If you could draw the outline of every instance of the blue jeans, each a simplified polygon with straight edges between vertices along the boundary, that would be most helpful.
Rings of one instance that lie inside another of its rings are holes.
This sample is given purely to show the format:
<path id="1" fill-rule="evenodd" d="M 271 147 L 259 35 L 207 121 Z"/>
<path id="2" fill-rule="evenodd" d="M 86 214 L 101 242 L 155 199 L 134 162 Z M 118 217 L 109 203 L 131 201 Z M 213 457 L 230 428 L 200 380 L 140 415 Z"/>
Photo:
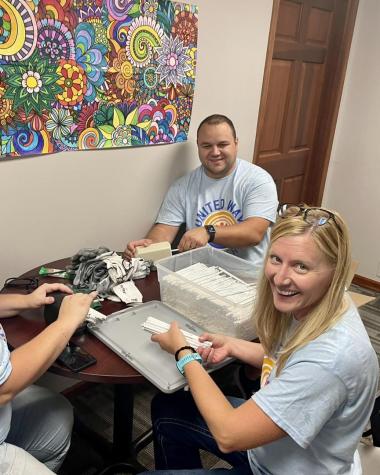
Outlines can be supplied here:
<path id="1" fill-rule="evenodd" d="M 186 391 L 179 391 L 172 394 L 159 394 L 152 400 L 152 416 L 154 439 L 154 452 L 156 469 L 168 475 L 173 474 L 179 469 L 183 475 L 187 473 L 200 475 L 210 472 L 202 468 L 199 448 L 207 451 L 228 462 L 234 468 L 230 469 L 216 469 L 211 472 L 217 474 L 227 473 L 229 474 L 252 475 L 246 452 L 221 453 L 205 422 L 199 412 L 193 400 L 191 393 Z M 236 398 L 228 398 L 232 405 L 236 407 L 245 402 L 245 400 Z"/>

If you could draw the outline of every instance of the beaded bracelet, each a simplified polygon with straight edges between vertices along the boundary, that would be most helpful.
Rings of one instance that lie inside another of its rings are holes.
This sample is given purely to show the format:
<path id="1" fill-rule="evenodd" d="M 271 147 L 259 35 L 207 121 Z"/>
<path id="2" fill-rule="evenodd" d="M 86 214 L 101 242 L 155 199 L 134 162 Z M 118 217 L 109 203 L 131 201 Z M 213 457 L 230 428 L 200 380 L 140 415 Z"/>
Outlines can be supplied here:
<path id="1" fill-rule="evenodd" d="M 180 348 L 176 351 L 174 357 L 175 355 L 175 359 L 178 363 L 178 357 L 180 352 L 183 350 L 187 349 L 192 351 L 192 353 L 196 353 L 195 349 L 190 346 L 184 346 Z"/>

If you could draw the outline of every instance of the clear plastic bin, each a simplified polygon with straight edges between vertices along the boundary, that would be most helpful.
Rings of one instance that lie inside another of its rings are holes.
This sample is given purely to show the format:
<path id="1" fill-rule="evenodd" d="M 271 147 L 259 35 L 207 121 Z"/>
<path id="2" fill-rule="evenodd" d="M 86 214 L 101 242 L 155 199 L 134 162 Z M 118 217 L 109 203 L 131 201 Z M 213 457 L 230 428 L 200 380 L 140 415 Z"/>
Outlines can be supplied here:
<path id="1" fill-rule="evenodd" d="M 210 246 L 206 246 L 159 260 L 155 264 L 157 269 L 162 301 L 194 322 L 211 332 L 221 333 L 249 340 L 256 338 L 253 319 L 253 308 L 255 299 L 257 274 L 254 265 L 247 261 Z M 242 304 L 230 300 L 236 297 L 220 295 L 224 292 L 228 292 L 229 283 L 227 284 L 223 281 L 223 292 L 218 287 L 213 291 L 209 290 L 210 285 L 206 276 L 205 283 L 197 283 L 182 275 L 178 272 L 200 262 L 208 267 L 217 266 L 231 275 L 232 286 L 238 281 L 248 289 L 248 296 Z"/>

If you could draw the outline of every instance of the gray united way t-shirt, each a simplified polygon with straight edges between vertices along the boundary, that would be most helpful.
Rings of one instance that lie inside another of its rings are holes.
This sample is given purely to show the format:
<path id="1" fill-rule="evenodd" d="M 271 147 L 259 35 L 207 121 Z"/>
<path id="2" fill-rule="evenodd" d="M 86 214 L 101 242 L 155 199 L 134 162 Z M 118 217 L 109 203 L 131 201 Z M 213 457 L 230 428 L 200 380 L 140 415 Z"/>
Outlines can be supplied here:
<path id="1" fill-rule="evenodd" d="M 220 179 L 213 179 L 208 177 L 201 166 L 178 180 L 171 186 L 160 208 L 156 223 L 178 226 L 185 222 L 187 229 L 211 224 L 215 226 L 224 226 L 239 223 L 250 217 L 258 217 L 267 219 L 271 223 L 275 222 L 278 202 L 276 188 L 272 177 L 263 169 L 253 164 L 243 160 L 237 159 L 236 166 L 232 174 Z M 270 237 L 270 227 L 259 245 L 231 250 L 234 254 L 253 263 L 259 272 L 261 268 Z M 221 247 L 213 243 L 214 247 Z"/>
<path id="2" fill-rule="evenodd" d="M 279 376 L 275 377 L 275 366 L 271 371 L 266 385 L 252 396 L 257 405 L 280 427 L 289 435 L 282 439 L 248 451 L 253 474 L 288 475 L 349 475 L 361 473 L 353 462 L 353 456 L 372 409 L 378 381 L 378 361 L 357 310 L 353 303 L 337 324 L 319 337 L 296 352 L 290 357 Z"/>

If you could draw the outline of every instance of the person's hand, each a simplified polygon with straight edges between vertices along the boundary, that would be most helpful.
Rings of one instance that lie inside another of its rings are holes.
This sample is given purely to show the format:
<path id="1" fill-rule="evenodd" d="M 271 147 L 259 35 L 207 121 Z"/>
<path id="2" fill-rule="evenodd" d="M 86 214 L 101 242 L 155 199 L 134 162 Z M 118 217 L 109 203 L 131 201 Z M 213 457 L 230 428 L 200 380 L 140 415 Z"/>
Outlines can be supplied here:
<path id="1" fill-rule="evenodd" d="M 173 321 L 170 326 L 169 330 L 164 333 L 156 334 L 152 335 L 151 340 L 158 343 L 162 349 L 174 355 L 178 349 L 184 346 L 188 346 L 185 338 L 179 327 L 177 322 Z"/>
<path id="2" fill-rule="evenodd" d="M 198 227 L 189 230 L 185 232 L 180 241 L 178 247 L 179 252 L 182 252 L 197 248 L 203 247 L 207 244 L 209 239 L 209 235 L 204 227 Z"/>
<path id="3" fill-rule="evenodd" d="M 197 351 L 201 356 L 204 361 L 209 364 L 216 364 L 224 361 L 227 357 L 231 356 L 230 342 L 230 338 L 228 336 L 217 334 L 203 333 L 199 338 L 200 342 L 209 341 L 212 343 L 212 347 L 198 347 Z"/>
<path id="4" fill-rule="evenodd" d="M 82 293 L 78 293 L 66 296 L 62 301 L 59 312 L 57 321 L 68 323 L 75 329 L 84 321 L 89 311 L 90 306 L 92 302 L 97 295 L 96 291 L 86 294 Z"/>
<path id="5" fill-rule="evenodd" d="M 135 257 L 136 247 L 141 246 L 146 247 L 150 245 L 153 241 L 150 239 L 141 239 L 139 240 L 131 241 L 128 243 L 126 248 L 123 253 L 123 258 L 126 259 L 130 260 L 131 258 Z"/>
<path id="6" fill-rule="evenodd" d="M 72 289 L 65 285 L 60 283 L 55 283 L 49 284 L 45 283 L 40 286 L 30 294 L 27 297 L 27 302 L 28 308 L 38 308 L 42 306 L 52 304 L 54 301 L 54 297 L 47 295 L 50 293 L 56 291 L 67 293 L 69 295 L 73 293 Z"/>

